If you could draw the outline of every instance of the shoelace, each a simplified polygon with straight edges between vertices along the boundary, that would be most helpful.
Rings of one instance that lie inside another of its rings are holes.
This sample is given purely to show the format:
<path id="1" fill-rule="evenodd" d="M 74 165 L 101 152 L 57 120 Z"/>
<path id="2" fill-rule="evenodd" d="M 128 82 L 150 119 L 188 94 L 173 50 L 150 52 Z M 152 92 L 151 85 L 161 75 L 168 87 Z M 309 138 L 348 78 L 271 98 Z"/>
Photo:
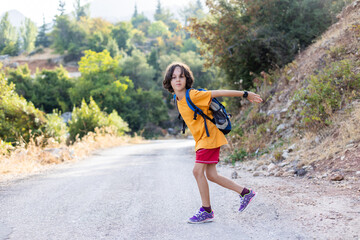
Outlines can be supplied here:
<path id="1" fill-rule="evenodd" d="M 243 203 L 245 199 L 245 197 L 242 197 L 240 194 L 240 204 L 244 204 Z"/>
<path id="2" fill-rule="evenodd" d="M 202 213 L 199 209 L 199 211 L 196 215 L 196 217 L 198 217 L 202 215 Z"/>
<path id="3" fill-rule="evenodd" d="M 198 218 L 201 216 L 203 215 L 201 214 L 205 213 L 199 210 L 197 214 L 194 215 Z"/>

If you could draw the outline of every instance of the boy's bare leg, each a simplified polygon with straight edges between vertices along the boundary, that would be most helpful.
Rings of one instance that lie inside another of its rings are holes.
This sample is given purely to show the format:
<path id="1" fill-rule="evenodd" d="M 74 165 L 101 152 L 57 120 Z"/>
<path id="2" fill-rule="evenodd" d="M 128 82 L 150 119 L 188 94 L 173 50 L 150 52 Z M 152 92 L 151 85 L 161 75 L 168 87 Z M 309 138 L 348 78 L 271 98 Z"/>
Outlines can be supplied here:
<path id="1" fill-rule="evenodd" d="M 205 172 L 206 166 L 208 164 L 196 163 L 193 169 L 193 173 L 195 178 L 196 179 L 200 194 L 202 202 L 202 206 L 206 207 L 210 207 L 210 199 L 209 188 L 208 184 L 207 179 L 205 176 Z"/>
<path id="2" fill-rule="evenodd" d="M 233 181 L 229 179 L 218 174 L 216 168 L 216 164 L 208 164 L 206 167 L 206 175 L 208 179 L 209 180 L 218 184 L 221 186 L 234 191 L 238 193 L 239 194 L 241 194 L 243 187 L 242 187 Z"/>

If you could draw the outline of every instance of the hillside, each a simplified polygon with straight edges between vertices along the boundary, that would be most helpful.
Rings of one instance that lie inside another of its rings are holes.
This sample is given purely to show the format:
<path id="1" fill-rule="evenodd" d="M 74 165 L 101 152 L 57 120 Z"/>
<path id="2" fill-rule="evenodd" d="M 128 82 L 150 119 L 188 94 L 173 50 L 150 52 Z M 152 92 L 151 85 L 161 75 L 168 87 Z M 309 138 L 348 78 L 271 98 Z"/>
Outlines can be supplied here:
<path id="1" fill-rule="evenodd" d="M 360 185 L 358 180 L 360 176 L 360 103 L 359 99 L 360 65 L 360 1 L 355 1 L 347 7 L 336 17 L 340 20 L 331 27 L 309 47 L 299 53 L 295 60 L 284 68 L 270 73 L 264 73 L 256 79 L 262 85 L 257 88 L 258 93 L 266 100 L 260 107 L 255 107 L 244 100 L 242 111 L 235 119 L 235 132 L 242 128 L 243 137 L 233 136 L 230 146 L 232 151 L 243 148 L 248 152 L 255 152 L 257 157 L 247 157 L 256 161 L 246 161 L 241 164 L 235 163 L 238 167 L 246 169 L 254 173 L 254 176 L 265 175 L 271 175 L 288 177 L 299 176 L 320 181 L 343 181 L 339 184 L 350 188 L 355 187 L 360 191 Z M 317 109 L 305 108 L 310 106 L 310 93 L 315 98 L 314 89 L 324 87 L 318 91 L 320 95 L 327 91 L 324 86 L 331 86 L 323 81 L 327 75 L 329 81 L 340 82 L 333 85 L 333 89 L 340 89 L 329 93 L 330 96 L 338 94 L 338 99 L 328 99 L 337 101 L 336 108 L 324 99 L 318 105 L 319 109 L 325 109 L 324 114 L 314 115 Z M 349 78 L 353 81 L 344 90 L 341 84 L 345 81 L 350 82 Z M 304 96 L 300 101 L 299 96 Z"/>

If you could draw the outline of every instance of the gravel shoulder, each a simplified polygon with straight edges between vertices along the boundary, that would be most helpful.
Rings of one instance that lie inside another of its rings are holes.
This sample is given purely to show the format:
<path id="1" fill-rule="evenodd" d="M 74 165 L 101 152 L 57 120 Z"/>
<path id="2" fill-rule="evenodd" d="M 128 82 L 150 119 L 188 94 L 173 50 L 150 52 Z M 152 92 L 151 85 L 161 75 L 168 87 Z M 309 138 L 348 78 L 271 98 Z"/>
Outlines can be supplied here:
<path id="1" fill-rule="evenodd" d="M 257 212 L 259 221 L 269 219 L 275 223 L 281 219 L 288 223 L 282 227 L 285 229 L 292 225 L 296 225 L 304 230 L 305 237 L 311 239 L 360 239 L 360 193 L 351 189 L 342 187 L 343 183 L 326 181 L 321 182 L 305 178 L 286 177 L 280 178 L 271 176 L 253 177 L 253 174 L 242 170 L 236 170 L 240 179 L 235 179 L 239 184 L 253 188 L 259 193 L 256 206 L 252 209 Z M 234 171 L 225 166 L 221 171 L 226 175 L 230 176 L 230 173 Z M 265 204 L 267 205 L 267 209 L 261 208 Z M 304 236 L 298 236 L 299 240 Z M 256 221 L 256 219 L 251 220 Z"/>

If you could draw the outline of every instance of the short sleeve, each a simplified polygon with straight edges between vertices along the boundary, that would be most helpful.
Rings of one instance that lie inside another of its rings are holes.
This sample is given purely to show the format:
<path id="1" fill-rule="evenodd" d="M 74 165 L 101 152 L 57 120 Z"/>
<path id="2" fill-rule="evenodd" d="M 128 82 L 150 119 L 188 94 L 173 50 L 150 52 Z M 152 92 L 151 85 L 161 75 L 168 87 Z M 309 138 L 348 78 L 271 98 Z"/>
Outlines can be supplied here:
<path id="1" fill-rule="evenodd" d="M 194 118 L 194 111 L 191 110 L 187 103 L 186 98 L 183 98 L 177 102 L 178 109 L 180 113 L 191 132 L 193 136 L 196 143 L 195 146 L 195 151 L 202 148 L 209 149 L 217 148 L 228 143 L 224 135 L 210 120 L 200 117 Z M 211 91 L 201 91 L 193 89 L 189 92 L 191 100 L 194 104 L 202 110 L 205 114 L 213 119 L 212 112 L 209 108 L 212 99 L 211 96 Z M 207 122 L 207 126 L 209 134 L 208 137 L 205 127 L 204 121 Z"/>
<path id="2" fill-rule="evenodd" d="M 211 92 L 209 91 L 203 91 L 195 90 L 191 90 L 190 93 L 190 97 L 192 101 L 196 106 L 201 107 L 207 107 L 210 105 L 211 101 Z"/>

